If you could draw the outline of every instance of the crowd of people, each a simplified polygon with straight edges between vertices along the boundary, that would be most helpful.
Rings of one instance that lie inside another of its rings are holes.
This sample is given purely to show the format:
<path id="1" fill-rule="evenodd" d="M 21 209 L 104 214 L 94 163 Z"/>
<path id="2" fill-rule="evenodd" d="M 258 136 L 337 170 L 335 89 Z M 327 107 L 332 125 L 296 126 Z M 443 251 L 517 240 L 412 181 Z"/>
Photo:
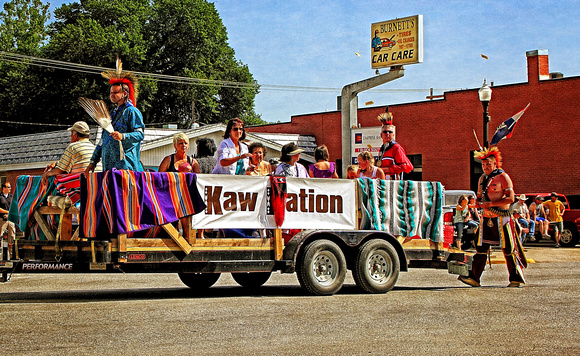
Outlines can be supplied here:
<path id="1" fill-rule="evenodd" d="M 549 225 L 553 224 L 556 243 L 555 247 L 560 247 L 560 234 L 563 228 L 563 222 L 562 217 L 564 210 L 564 206 L 562 202 L 558 200 L 558 193 L 552 192 L 550 200 L 544 202 L 542 196 L 535 196 L 529 207 L 526 203 L 527 198 L 525 194 L 520 194 L 510 206 L 510 211 L 514 218 L 520 226 L 520 232 L 519 237 L 522 245 L 527 242 L 534 242 L 538 240 L 537 235 L 541 239 L 550 239 L 551 237 L 548 233 Z M 464 235 L 465 229 L 477 230 L 480 222 L 480 211 L 477 207 L 474 196 L 461 195 L 458 200 L 453 217 L 453 222 L 455 229 L 455 236 L 453 246 L 460 249 L 466 249 L 471 246 L 471 242 Z M 551 210 L 554 214 L 549 214 Z"/>
<path id="2" fill-rule="evenodd" d="M 542 238 L 549 239 L 552 237 L 548 234 L 548 229 L 551 223 L 554 229 L 555 245 L 556 249 L 560 247 L 560 235 L 563 229 L 563 216 L 565 208 L 563 203 L 559 200 L 557 192 L 551 192 L 549 200 L 543 201 L 542 196 L 535 196 L 533 201 L 528 207 L 525 202 L 527 198 L 523 193 L 518 197 L 518 201 L 511 206 L 511 210 L 514 216 L 522 228 L 522 234 L 520 235 L 522 243 L 526 241 L 537 241 L 535 231 L 537 229 Z"/>

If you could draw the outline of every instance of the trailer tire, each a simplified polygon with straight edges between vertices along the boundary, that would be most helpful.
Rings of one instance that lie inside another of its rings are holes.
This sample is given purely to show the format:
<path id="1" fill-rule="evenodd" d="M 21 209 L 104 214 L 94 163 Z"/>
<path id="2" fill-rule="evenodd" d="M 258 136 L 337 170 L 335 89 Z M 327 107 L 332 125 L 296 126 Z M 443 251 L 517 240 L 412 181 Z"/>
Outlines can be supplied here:
<path id="1" fill-rule="evenodd" d="M 241 286 L 245 288 L 252 289 L 260 287 L 268 281 L 271 275 L 271 272 L 241 272 L 237 273 L 231 273 L 233 279 Z"/>
<path id="2" fill-rule="evenodd" d="M 297 268 L 297 277 L 302 287 L 315 295 L 331 295 L 337 292 L 342 288 L 346 275 L 347 268 L 345 256 L 339 246 L 333 242 L 325 239 L 314 241 L 307 245 L 299 258 Z"/>
<path id="3" fill-rule="evenodd" d="M 358 251 L 353 271 L 353 277 L 358 287 L 369 293 L 385 293 L 391 290 L 397 282 L 400 270 L 400 262 L 397 252 L 391 244 L 381 239 L 373 239 L 363 244 Z"/>
<path id="4" fill-rule="evenodd" d="M 200 290 L 209 288 L 217 282 L 221 275 L 220 273 L 205 273 L 183 272 L 179 272 L 178 275 L 182 282 L 191 289 Z"/>

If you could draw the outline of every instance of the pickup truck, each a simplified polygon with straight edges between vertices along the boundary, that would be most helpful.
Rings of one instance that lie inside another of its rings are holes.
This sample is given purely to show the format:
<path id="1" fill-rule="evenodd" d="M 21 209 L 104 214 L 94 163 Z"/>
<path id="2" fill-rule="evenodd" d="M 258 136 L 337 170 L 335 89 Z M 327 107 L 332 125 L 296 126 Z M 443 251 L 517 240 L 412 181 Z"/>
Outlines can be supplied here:
<path id="1" fill-rule="evenodd" d="M 571 209 L 568 200 L 564 194 L 558 193 L 558 199 L 565 205 L 565 211 L 563 217 L 564 228 L 560 236 L 560 244 L 565 247 L 572 247 L 578 244 L 580 235 L 580 209 Z M 527 198 L 525 203 L 529 206 L 533 202 L 535 197 L 540 196 L 544 202 L 545 201 L 550 199 L 551 193 L 529 193 L 525 194 Z M 548 232 L 554 240 L 554 237 L 553 229 L 551 225 Z M 536 236 L 537 240 L 542 239 L 539 235 L 538 229 L 536 229 Z"/>

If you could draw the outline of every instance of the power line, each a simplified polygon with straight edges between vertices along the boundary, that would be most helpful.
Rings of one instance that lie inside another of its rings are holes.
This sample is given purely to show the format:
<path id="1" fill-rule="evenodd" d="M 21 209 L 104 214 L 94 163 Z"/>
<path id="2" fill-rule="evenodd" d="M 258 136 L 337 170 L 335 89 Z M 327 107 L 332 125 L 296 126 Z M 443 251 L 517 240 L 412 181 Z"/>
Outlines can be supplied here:
<path id="1" fill-rule="evenodd" d="M 0 120 L 0 123 L 5 123 L 21 125 L 29 125 L 48 126 L 67 127 L 71 125 L 59 124 L 42 123 L 28 122 L 8 121 L 4 120 Z"/>
<path id="2" fill-rule="evenodd" d="M 180 84 L 211 86 L 220 86 L 224 87 L 257 90 L 288 91 L 323 92 L 340 92 L 343 88 L 329 87 L 315 87 L 284 85 L 279 85 L 250 83 L 196 78 L 141 72 L 133 72 L 144 79 L 149 78 L 155 79 L 161 82 Z M 65 70 L 98 75 L 102 72 L 112 70 L 109 68 L 80 64 L 23 55 L 0 51 L 0 60 L 15 63 L 39 66 L 47 68 Z M 370 89 L 369 92 L 388 93 L 404 93 L 423 92 L 432 90 L 444 92 L 445 91 L 457 90 L 457 88 L 452 89 L 448 88 L 429 88 L 427 89 Z"/>

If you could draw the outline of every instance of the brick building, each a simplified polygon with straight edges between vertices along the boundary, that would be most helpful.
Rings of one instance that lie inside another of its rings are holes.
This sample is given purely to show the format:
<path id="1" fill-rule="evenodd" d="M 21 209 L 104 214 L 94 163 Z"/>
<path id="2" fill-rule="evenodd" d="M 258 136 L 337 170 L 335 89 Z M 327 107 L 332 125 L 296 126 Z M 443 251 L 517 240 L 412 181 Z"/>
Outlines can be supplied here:
<path id="1" fill-rule="evenodd" d="M 527 82 L 504 85 L 492 86 L 493 93 L 489 108 L 490 117 L 489 134 L 490 139 L 498 125 L 531 103 L 530 107 L 518 123 L 512 138 L 501 141 L 499 147 L 503 155 L 503 167 L 513 179 L 516 194 L 555 191 L 571 196 L 580 195 L 580 164 L 578 142 L 580 134 L 579 112 L 580 76 L 565 78 L 559 73 L 549 74 L 548 50 L 536 50 L 526 52 L 528 72 Z M 441 100 L 389 105 L 389 110 L 394 116 L 394 122 L 397 127 L 396 139 L 413 159 L 416 169 L 410 178 L 442 182 L 447 189 L 475 189 L 477 180 L 481 172 L 480 164 L 472 158 L 472 153 L 477 147 L 473 134 L 474 128 L 481 142 L 483 135 L 483 110 L 478 94 L 478 88 L 446 92 Z M 341 160 L 341 115 L 340 111 L 304 115 L 292 116 L 291 122 L 253 127 L 247 131 L 262 132 L 295 133 L 315 136 L 317 144 L 327 144 L 332 160 Z M 378 126 L 377 116 L 386 110 L 384 106 L 358 109 L 358 122 L 363 127 Z"/>

